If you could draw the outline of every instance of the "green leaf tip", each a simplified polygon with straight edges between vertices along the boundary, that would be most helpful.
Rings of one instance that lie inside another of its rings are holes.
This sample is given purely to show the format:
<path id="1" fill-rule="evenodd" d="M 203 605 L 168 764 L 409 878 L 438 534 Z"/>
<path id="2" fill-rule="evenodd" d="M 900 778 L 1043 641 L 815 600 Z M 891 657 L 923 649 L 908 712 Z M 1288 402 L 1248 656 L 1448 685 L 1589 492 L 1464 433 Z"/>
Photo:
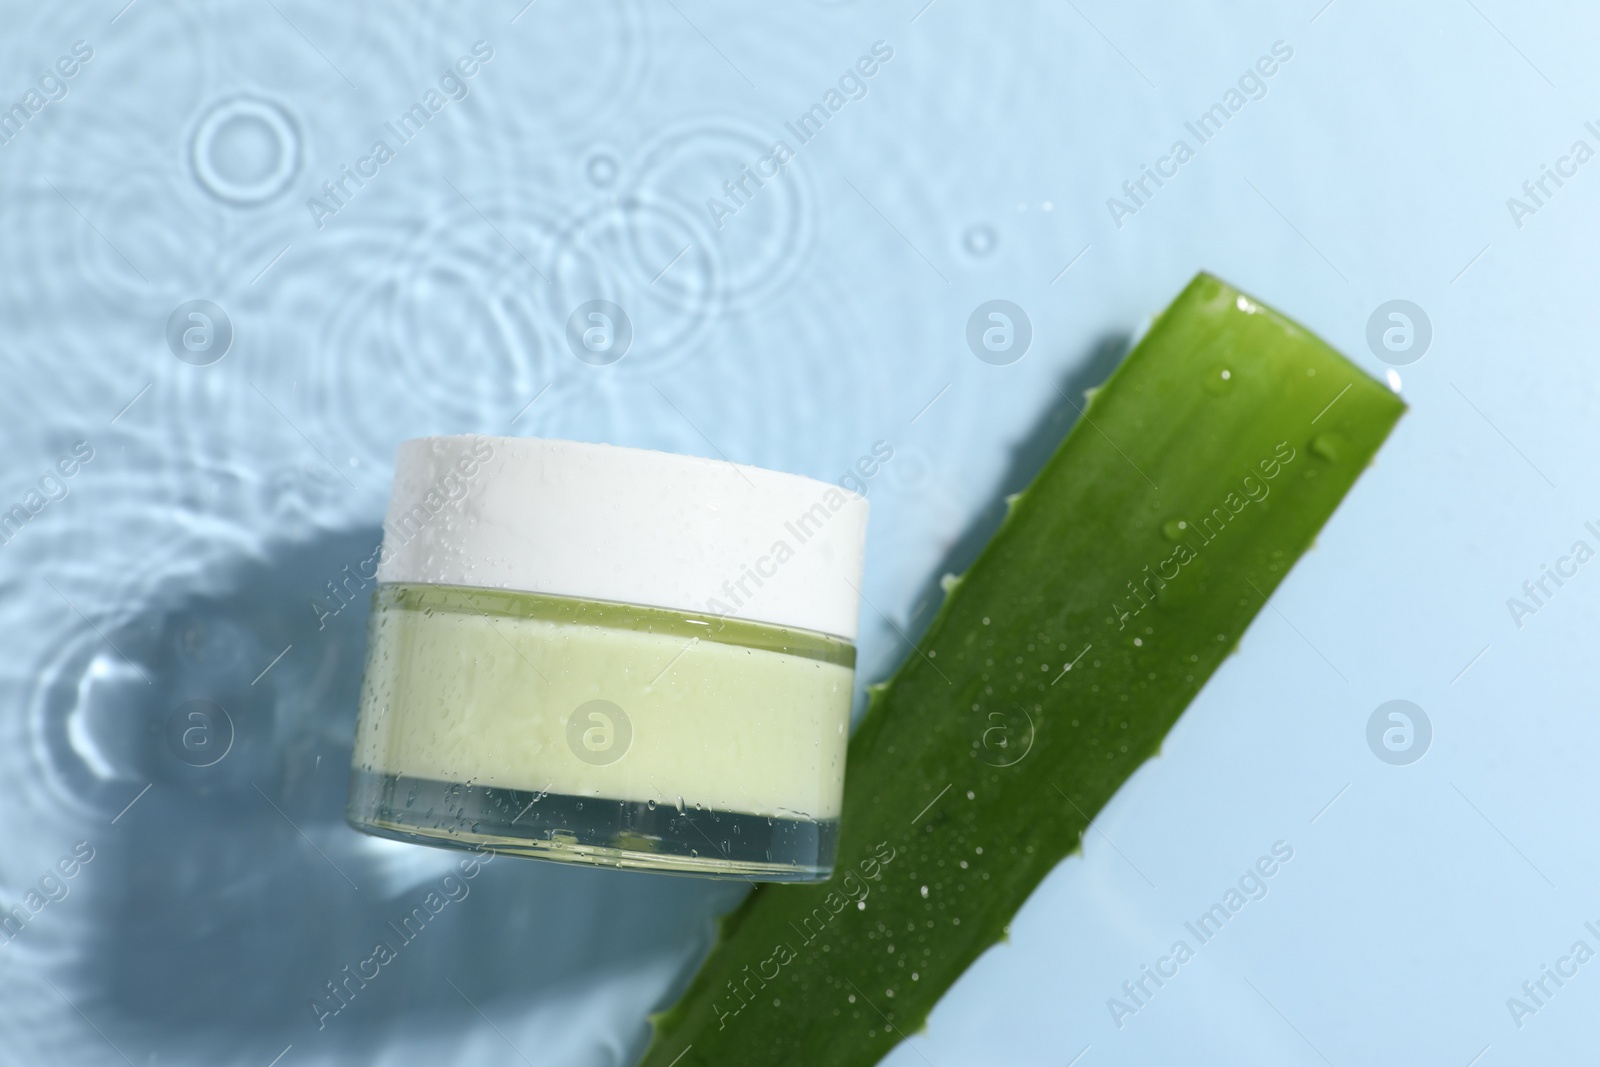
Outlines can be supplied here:
<path id="1" fill-rule="evenodd" d="M 924 1023 L 935 1002 L 982 952 L 1002 938 L 1019 905 L 1059 861 L 1078 853 L 1089 822 L 1137 767 L 1158 752 L 1168 731 L 1318 533 L 1404 411 L 1403 402 L 1297 323 L 1211 274 L 1201 273 L 1153 322 L 1049 460 L 967 573 L 952 583 L 927 632 L 870 705 L 851 741 L 836 874 L 827 884 L 760 886 L 746 899 L 676 1006 L 657 1016 L 645 1067 L 871 1065 Z"/>

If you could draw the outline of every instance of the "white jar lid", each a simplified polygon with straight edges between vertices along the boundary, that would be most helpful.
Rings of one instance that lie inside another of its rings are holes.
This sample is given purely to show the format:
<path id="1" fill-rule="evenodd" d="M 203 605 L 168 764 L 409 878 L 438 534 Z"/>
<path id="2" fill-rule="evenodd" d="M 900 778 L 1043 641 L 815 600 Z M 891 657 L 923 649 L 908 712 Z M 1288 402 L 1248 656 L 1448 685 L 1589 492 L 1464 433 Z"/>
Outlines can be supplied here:
<path id="1" fill-rule="evenodd" d="M 730 617 L 819 632 L 854 641 L 857 628 L 868 502 L 854 491 L 800 476 L 716 460 L 606 445 L 537 439 L 470 435 L 411 439 L 400 444 L 377 577 L 382 582 L 464 585 L 618 602 Z"/>

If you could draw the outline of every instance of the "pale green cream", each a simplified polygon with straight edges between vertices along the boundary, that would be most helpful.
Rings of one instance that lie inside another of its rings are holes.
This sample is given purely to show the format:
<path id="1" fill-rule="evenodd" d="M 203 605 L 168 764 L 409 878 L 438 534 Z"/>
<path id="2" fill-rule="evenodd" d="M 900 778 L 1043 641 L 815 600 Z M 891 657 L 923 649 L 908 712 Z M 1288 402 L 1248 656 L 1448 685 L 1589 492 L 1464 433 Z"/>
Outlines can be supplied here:
<path id="1" fill-rule="evenodd" d="M 853 679 L 854 648 L 846 642 L 807 632 L 672 611 L 462 587 L 389 584 L 377 596 L 353 763 L 358 769 L 388 775 L 573 796 L 675 805 L 787 818 L 836 819 L 840 809 Z"/>

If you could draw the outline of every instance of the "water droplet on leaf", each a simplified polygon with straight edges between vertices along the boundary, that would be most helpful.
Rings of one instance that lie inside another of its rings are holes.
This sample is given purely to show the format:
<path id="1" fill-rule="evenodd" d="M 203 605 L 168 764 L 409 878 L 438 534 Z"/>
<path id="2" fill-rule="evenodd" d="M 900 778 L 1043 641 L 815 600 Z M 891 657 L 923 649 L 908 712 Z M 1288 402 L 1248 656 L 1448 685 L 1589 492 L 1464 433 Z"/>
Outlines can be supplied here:
<path id="1" fill-rule="evenodd" d="M 1319 458 L 1330 461 L 1337 461 L 1343 452 L 1345 444 L 1344 438 L 1336 432 L 1323 432 L 1314 437 L 1310 444 L 1310 451 Z"/>

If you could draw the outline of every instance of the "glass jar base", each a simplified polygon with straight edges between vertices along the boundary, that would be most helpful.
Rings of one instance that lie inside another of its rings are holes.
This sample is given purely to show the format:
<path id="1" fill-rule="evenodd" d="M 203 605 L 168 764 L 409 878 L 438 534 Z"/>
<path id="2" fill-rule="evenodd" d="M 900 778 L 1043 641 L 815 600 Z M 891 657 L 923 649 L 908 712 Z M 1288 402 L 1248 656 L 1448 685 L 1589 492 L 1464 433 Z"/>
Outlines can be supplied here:
<path id="1" fill-rule="evenodd" d="M 489 848 L 501 853 L 605 867 L 770 882 L 819 882 L 831 876 L 838 831 L 838 821 L 774 817 L 647 803 L 461 784 L 354 769 L 346 818 L 355 829 L 377 836 L 438 847 L 465 849 Z"/>

